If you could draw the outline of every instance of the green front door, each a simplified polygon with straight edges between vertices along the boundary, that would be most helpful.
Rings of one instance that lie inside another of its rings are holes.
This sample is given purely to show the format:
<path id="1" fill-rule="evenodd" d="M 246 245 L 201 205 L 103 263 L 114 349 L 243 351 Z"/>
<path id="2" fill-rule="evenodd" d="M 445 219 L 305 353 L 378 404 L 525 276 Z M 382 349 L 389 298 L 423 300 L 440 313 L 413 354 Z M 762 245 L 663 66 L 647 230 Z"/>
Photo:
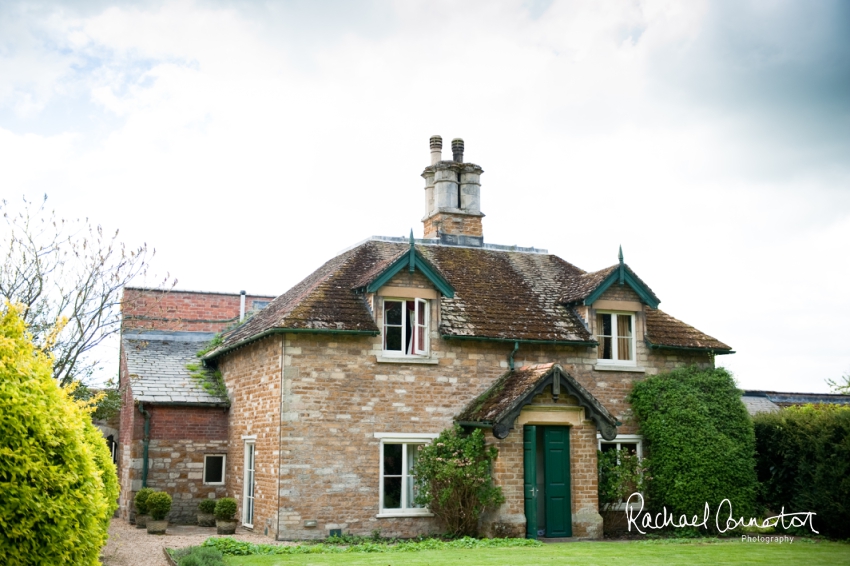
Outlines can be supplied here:
<path id="1" fill-rule="evenodd" d="M 537 477 L 537 427 L 530 425 L 525 425 L 523 430 L 524 470 L 524 506 L 527 523 L 527 530 L 526 534 L 527 538 L 537 539 L 538 533 L 537 511 L 538 507 L 537 491 L 536 487 Z"/>
<path id="2" fill-rule="evenodd" d="M 545 473 L 546 537 L 572 537 L 570 494 L 569 427 L 544 427 Z"/>
<path id="3" fill-rule="evenodd" d="M 545 532 L 546 537 L 555 538 L 572 536 L 571 520 L 571 504 L 569 427 L 559 426 L 541 426 L 525 425 L 523 432 L 524 503 L 528 538 L 537 538 L 540 531 Z M 542 509 L 539 515 L 537 510 Z"/>

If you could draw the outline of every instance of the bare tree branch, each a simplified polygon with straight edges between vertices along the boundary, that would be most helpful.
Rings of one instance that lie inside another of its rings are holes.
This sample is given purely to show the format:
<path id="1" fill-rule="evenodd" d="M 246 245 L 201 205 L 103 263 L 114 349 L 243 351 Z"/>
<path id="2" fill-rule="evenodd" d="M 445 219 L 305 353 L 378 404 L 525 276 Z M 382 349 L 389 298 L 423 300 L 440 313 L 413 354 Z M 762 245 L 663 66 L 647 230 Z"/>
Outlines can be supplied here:
<path id="1" fill-rule="evenodd" d="M 24 319 L 37 345 L 54 356 L 54 376 L 62 386 L 78 381 L 85 382 L 102 363 L 93 353 L 93 349 L 120 330 L 122 289 L 136 279 L 147 275 L 150 260 L 156 252 L 145 245 L 129 249 L 118 239 L 118 230 L 110 236 L 105 235 L 101 226 L 92 224 L 89 219 L 68 221 L 58 218 L 53 210 L 48 210 L 46 194 L 39 204 L 25 199 L 19 212 L 12 211 L 4 199 L 0 205 L 7 228 L 0 239 L 3 253 L 0 269 L 0 298 L 15 303 L 25 306 Z M 68 322 L 53 344 L 48 344 L 46 339 L 51 329 L 63 318 Z M 166 287 L 167 275 L 158 286 Z"/>

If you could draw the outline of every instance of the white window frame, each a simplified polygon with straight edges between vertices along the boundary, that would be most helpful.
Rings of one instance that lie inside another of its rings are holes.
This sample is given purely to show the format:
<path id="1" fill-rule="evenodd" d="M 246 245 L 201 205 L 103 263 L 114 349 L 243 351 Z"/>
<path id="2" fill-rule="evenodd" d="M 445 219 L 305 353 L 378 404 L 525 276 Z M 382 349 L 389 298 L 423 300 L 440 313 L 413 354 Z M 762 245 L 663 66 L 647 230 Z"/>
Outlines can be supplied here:
<path id="1" fill-rule="evenodd" d="M 204 485 L 225 485 L 226 463 L 226 454 L 204 454 L 204 465 L 203 472 L 202 481 Z M 222 467 L 221 482 L 206 482 L 207 459 L 211 457 L 222 457 Z"/>
<path id="2" fill-rule="evenodd" d="M 427 445 L 437 437 L 439 433 L 374 433 L 374 437 L 380 440 L 379 444 L 379 511 L 376 518 L 403 517 L 430 517 L 434 515 L 426 508 L 420 508 L 405 506 L 413 502 L 407 502 L 407 493 L 406 484 L 409 477 L 407 473 L 407 446 L 412 445 Z M 384 444 L 401 444 L 403 447 L 401 503 L 401 508 L 384 509 L 383 497 L 384 491 Z"/>
<path id="3" fill-rule="evenodd" d="M 620 445 L 625 443 L 630 444 L 637 444 L 637 455 L 639 460 L 643 460 L 643 452 L 642 447 L 643 439 L 642 435 L 626 435 L 628 434 L 619 435 L 613 440 L 609 441 L 602 438 L 600 434 L 597 433 L 598 449 L 600 452 L 603 444 L 616 444 L 617 446 L 616 451 L 621 449 Z"/>
<path id="4" fill-rule="evenodd" d="M 621 444 L 627 443 L 630 444 L 636 444 L 636 452 L 639 460 L 643 460 L 643 451 L 642 447 L 643 443 L 643 439 L 642 435 L 629 435 L 627 434 L 619 435 L 613 440 L 609 441 L 603 439 L 599 433 L 597 433 L 598 450 L 601 452 L 603 444 L 617 444 L 616 450 L 621 450 Z M 626 510 L 626 501 L 622 501 L 612 507 L 615 510 Z"/>
<path id="5" fill-rule="evenodd" d="M 417 358 L 428 357 L 430 350 L 430 342 L 431 302 L 427 299 L 406 297 L 382 297 L 382 355 L 386 357 L 407 358 Z M 414 300 L 414 319 L 411 325 L 414 334 L 411 338 L 412 351 L 408 355 L 406 351 L 386 350 L 386 331 L 387 327 L 386 306 L 387 302 L 399 302 L 403 303 L 401 329 L 401 343 L 403 348 L 407 341 L 407 327 L 406 320 L 408 313 L 406 302 Z M 416 328 L 424 332 L 424 349 L 420 350 L 416 342 Z M 421 303 L 425 319 L 424 323 L 419 320 L 419 307 Z"/>
<path id="6" fill-rule="evenodd" d="M 598 327 L 598 320 L 596 315 L 607 314 L 612 316 L 612 345 L 611 347 L 612 359 L 597 358 L 597 365 L 620 366 L 627 366 L 632 367 L 637 365 L 636 338 L 637 334 L 636 321 L 636 317 L 634 312 L 630 312 L 603 310 L 597 310 L 594 316 L 594 325 Z M 618 349 L 617 320 L 618 316 L 629 316 L 631 319 L 631 343 L 630 347 L 632 359 L 627 360 L 618 360 Z M 598 340 L 601 334 L 603 329 L 599 328 L 595 328 L 594 338 Z"/>
<path id="7" fill-rule="evenodd" d="M 256 481 L 255 477 L 256 465 L 256 439 L 249 438 L 244 440 L 243 494 L 242 511 L 242 525 L 248 528 L 253 528 L 253 523 L 255 511 L 255 487 Z M 249 498 L 250 500 L 250 518 L 247 514 Z M 250 482 L 248 481 L 250 476 Z"/>

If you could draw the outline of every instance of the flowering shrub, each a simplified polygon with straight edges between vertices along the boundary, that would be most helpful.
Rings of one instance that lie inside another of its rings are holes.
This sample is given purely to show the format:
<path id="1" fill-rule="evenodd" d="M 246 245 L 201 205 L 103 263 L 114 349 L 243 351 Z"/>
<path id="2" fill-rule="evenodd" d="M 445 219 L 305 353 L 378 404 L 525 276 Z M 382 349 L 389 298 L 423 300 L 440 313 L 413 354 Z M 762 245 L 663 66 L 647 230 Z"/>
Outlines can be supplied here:
<path id="1" fill-rule="evenodd" d="M 417 504 L 427 505 L 429 509 L 445 527 L 451 536 L 467 536 L 477 534 L 478 520 L 481 512 L 488 508 L 494 508 L 504 502 L 501 488 L 492 484 L 491 467 L 498 454 L 496 447 L 487 446 L 481 429 L 476 429 L 470 434 L 465 434 L 459 425 L 452 428 L 444 430 L 433 443 L 422 448 L 413 470 L 417 491 L 415 499 Z"/>
<path id="2" fill-rule="evenodd" d="M 647 462 L 639 460 L 637 454 L 632 453 L 625 449 L 602 452 L 598 451 L 598 496 L 600 513 L 604 514 L 614 510 L 620 503 L 624 503 L 632 493 L 641 493 L 645 491 L 645 484 L 649 478 L 646 472 Z"/>

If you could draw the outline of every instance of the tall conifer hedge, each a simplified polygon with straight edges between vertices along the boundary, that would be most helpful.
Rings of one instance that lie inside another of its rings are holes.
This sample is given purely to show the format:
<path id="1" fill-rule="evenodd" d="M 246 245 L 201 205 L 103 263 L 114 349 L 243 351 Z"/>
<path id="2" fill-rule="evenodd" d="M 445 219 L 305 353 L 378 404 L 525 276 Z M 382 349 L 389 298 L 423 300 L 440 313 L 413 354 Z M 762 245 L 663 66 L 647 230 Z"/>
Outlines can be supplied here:
<path id="1" fill-rule="evenodd" d="M 630 400 L 644 437 L 649 458 L 649 476 L 647 504 L 653 511 L 665 507 L 678 518 L 682 514 L 702 516 L 706 502 L 713 512 L 709 524 L 714 525 L 714 514 L 722 500 L 730 499 L 735 517 L 755 517 L 758 487 L 754 465 L 754 439 L 753 425 L 731 375 L 724 368 L 702 369 L 692 366 L 653 376 L 635 384 Z"/>
<path id="2" fill-rule="evenodd" d="M 109 519 L 117 506 L 118 485 L 115 469 L 103 438 L 91 422 L 87 411 L 59 388 L 51 374 L 51 360 L 34 348 L 16 308 L 8 306 L 0 316 L 0 563 L 9 566 L 66 564 L 97 565 L 99 553 L 106 540 Z"/>
<path id="3" fill-rule="evenodd" d="M 810 406 L 790 407 L 775 413 L 762 413 L 754 418 L 757 447 L 757 474 L 763 487 L 761 496 L 763 504 L 777 514 L 784 508 L 786 513 L 797 512 L 815 512 L 814 527 L 819 533 L 840 538 L 850 538 L 850 407 Z"/>

